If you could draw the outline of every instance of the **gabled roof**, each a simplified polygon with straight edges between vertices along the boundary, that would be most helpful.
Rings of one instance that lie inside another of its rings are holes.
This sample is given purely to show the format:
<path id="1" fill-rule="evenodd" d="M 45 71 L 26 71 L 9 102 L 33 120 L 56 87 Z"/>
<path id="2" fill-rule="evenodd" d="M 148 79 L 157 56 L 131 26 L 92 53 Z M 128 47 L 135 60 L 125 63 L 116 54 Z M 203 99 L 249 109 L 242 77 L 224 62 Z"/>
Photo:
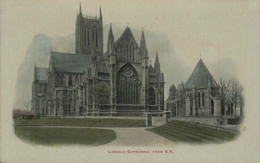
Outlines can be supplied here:
<path id="1" fill-rule="evenodd" d="M 36 79 L 34 80 L 41 81 L 47 81 L 47 78 L 48 68 L 45 68 L 35 67 L 35 68 L 36 73 L 35 71 L 36 75 L 35 73 L 36 77 L 35 75 Z"/>
<path id="2" fill-rule="evenodd" d="M 137 47 L 138 45 L 129 27 L 127 26 L 122 35 L 116 40 L 115 45 L 116 46 L 120 43 L 126 40 L 129 41 L 133 41 L 135 45 L 136 43 Z"/>
<path id="3" fill-rule="evenodd" d="M 189 89 L 194 87 L 195 86 L 197 88 L 217 87 L 218 87 L 217 83 L 216 82 L 211 74 L 201 59 L 200 59 L 192 73 L 186 83 L 184 87 Z"/>
<path id="4" fill-rule="evenodd" d="M 87 55 L 73 54 L 67 53 L 51 52 L 51 58 L 54 70 L 58 71 L 74 73 L 83 73 L 85 72 L 87 68 L 91 67 L 92 55 Z"/>

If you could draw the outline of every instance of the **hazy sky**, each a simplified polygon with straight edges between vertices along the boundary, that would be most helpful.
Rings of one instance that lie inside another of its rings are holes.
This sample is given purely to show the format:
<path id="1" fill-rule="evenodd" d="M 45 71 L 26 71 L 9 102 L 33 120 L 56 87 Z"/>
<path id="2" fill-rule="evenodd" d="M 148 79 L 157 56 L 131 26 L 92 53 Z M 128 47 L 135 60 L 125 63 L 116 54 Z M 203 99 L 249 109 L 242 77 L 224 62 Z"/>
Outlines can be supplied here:
<path id="1" fill-rule="evenodd" d="M 173 47 L 175 54 L 188 66 L 187 69 L 192 70 L 200 58 L 200 54 L 211 72 L 214 71 L 220 62 L 232 65 L 234 73 L 239 73 L 241 81 L 247 77 L 248 65 L 253 64 L 248 58 L 254 57 L 253 53 L 259 45 L 260 32 L 259 23 L 259 5 L 258 1 L 227 0 L 210 1 L 202 0 L 182 1 L 178 0 L 172 1 L 139 1 L 135 0 L 127 1 L 111 0 L 113 1 L 88 0 L 81 0 L 83 13 L 89 15 L 99 15 L 99 6 L 102 5 L 103 19 L 103 23 L 107 24 L 111 23 L 126 26 L 128 23 L 130 27 L 152 31 L 156 32 L 160 32 L 168 37 L 169 45 Z M 46 0 L 25 0 L 21 1 L 17 0 L 5 0 L 1 2 L 1 33 L 2 63 L 6 64 L 4 67 L 6 77 L 10 77 L 7 83 L 15 86 L 16 76 L 11 74 L 16 74 L 19 66 L 24 60 L 26 51 L 35 34 L 43 33 L 53 38 L 68 35 L 75 31 L 75 26 L 76 16 L 79 6 L 79 1 L 57 0 L 58 1 Z M 175 58 L 170 54 L 165 54 L 162 50 L 160 53 L 161 68 L 167 76 L 171 74 L 171 70 L 180 68 L 174 66 L 171 61 Z M 166 84 L 179 83 L 181 79 L 175 79 L 173 77 Z M 227 71 L 224 66 L 220 66 L 221 71 Z M 213 72 L 214 77 L 219 75 Z M 180 73 L 186 70 L 180 69 Z M 10 86 L 11 90 L 15 89 Z M 139 38 L 137 40 L 139 44 Z"/>

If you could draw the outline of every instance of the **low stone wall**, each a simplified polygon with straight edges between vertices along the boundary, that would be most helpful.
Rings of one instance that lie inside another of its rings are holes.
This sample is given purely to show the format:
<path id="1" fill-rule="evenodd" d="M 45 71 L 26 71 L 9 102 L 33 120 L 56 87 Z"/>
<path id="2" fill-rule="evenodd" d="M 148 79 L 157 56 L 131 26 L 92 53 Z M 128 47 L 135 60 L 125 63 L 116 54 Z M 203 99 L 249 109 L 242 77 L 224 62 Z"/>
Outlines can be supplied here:
<path id="1" fill-rule="evenodd" d="M 163 125 L 167 123 L 170 117 L 170 113 L 172 112 L 166 111 L 168 112 L 158 113 L 147 113 L 145 114 L 146 126 L 149 127 L 155 127 Z"/>
<path id="2" fill-rule="evenodd" d="M 211 125 L 218 125 L 218 121 L 216 120 L 220 117 L 173 117 L 169 120 L 177 120 L 188 121 L 196 123 Z"/>
<path id="3" fill-rule="evenodd" d="M 152 117 L 152 126 L 155 127 L 160 126 L 166 124 L 166 118 L 164 117 Z"/>

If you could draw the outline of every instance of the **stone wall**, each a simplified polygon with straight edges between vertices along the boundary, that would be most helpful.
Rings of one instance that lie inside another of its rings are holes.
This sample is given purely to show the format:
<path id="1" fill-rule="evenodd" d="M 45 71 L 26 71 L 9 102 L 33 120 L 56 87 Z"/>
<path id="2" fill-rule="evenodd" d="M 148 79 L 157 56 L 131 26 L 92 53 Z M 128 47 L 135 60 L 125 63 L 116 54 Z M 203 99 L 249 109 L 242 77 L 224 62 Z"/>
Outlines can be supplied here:
<path id="1" fill-rule="evenodd" d="M 164 117 L 152 117 L 152 126 L 155 127 L 160 126 L 166 124 L 166 118 Z"/>

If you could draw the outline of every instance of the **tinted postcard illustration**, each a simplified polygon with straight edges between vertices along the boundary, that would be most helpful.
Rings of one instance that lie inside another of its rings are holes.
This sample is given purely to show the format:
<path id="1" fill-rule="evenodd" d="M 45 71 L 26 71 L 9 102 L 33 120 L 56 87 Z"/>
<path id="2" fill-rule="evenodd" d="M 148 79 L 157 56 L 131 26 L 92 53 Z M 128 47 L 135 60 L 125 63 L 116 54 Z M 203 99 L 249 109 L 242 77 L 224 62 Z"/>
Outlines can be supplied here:
<path id="1" fill-rule="evenodd" d="M 26 99 L 22 96 L 17 98 L 26 102 L 27 106 L 24 111 L 16 109 L 13 112 L 15 134 L 20 138 L 29 142 L 49 145 L 62 144 L 101 145 L 105 144 L 126 145 L 152 145 L 161 140 L 166 145 L 182 142 L 187 143 L 221 143 L 234 140 L 239 134 L 238 126 L 243 116 L 243 100 L 242 87 L 235 78 L 225 78 L 221 76 L 214 78 L 203 57 L 208 53 L 198 54 L 198 58 L 193 66 L 193 70 L 189 72 L 184 81 L 174 84 L 174 80 L 169 80 L 167 76 L 172 75 L 170 71 L 166 73 L 163 65 L 165 54 L 164 49 L 158 50 L 151 50 L 150 46 L 157 46 L 149 39 L 155 39 L 155 34 L 144 29 L 136 29 L 128 25 L 121 29 L 114 23 L 104 24 L 106 13 L 102 11 L 102 6 L 96 6 L 98 12 L 87 15 L 80 2 L 75 13 L 75 22 L 71 22 L 75 27 L 75 33 L 67 39 L 71 39 L 67 45 L 60 39 L 53 45 L 46 35 L 39 34 L 35 36 L 27 52 L 28 59 L 20 67 L 19 74 L 24 73 L 17 81 L 17 91 L 21 87 L 25 87 L 21 81 L 31 79 L 31 92 L 31 99 Z M 61 46 L 70 46 L 74 52 L 58 51 L 57 44 Z M 176 68 L 174 63 L 167 67 Z M 180 66 L 177 73 L 183 73 Z M 126 140 L 131 136 L 131 141 Z M 31 71 L 25 71 L 26 67 Z M 165 82 L 170 83 L 167 87 Z M 22 95 L 24 91 L 17 94 Z M 96 14 L 99 16 L 90 16 Z M 151 55 L 154 59 L 152 62 Z"/>
<path id="2" fill-rule="evenodd" d="M 239 2 L 237 6 L 232 8 L 233 2 L 202 2 L 187 8 L 187 2 L 174 1 L 156 2 L 145 8 L 148 2 L 92 1 L 68 1 L 63 6 L 61 2 L 32 2 L 18 2 L 30 11 L 35 13 L 28 14 L 25 10 L 23 24 L 29 23 L 31 33 L 26 36 L 25 43 L 19 42 L 19 46 L 24 46 L 25 50 L 17 67 L 17 80 L 15 84 L 15 103 L 12 111 L 13 131 L 16 137 L 22 142 L 32 146 L 58 148 L 74 146 L 93 148 L 114 147 L 109 149 L 106 153 L 174 153 L 174 147 L 179 147 L 188 145 L 201 147 L 209 145 L 214 146 L 222 145 L 234 142 L 243 134 L 241 126 L 244 122 L 246 110 L 243 81 L 239 73 L 246 49 L 242 47 L 244 42 L 239 39 L 247 36 L 246 30 L 247 24 L 237 22 L 246 19 L 247 8 L 243 7 L 245 2 Z M 173 148 L 173 150 L 153 150 L 139 149 L 134 147 L 159 147 Z M 22 11 L 18 4 L 5 2 L 6 6 L 14 5 L 16 12 Z M 122 151 L 121 147 L 133 147 Z M 25 35 L 29 33 L 27 29 Z"/>

